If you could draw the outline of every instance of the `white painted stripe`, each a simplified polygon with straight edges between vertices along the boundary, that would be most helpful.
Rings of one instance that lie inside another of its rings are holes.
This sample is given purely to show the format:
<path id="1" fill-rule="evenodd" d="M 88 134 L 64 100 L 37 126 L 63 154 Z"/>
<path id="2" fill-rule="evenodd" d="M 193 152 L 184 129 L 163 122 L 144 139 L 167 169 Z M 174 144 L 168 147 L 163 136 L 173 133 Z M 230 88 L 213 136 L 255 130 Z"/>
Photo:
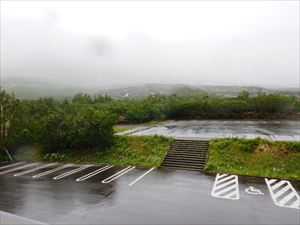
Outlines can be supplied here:
<path id="1" fill-rule="evenodd" d="M 69 167 L 75 165 L 73 164 L 67 164 L 47 171 L 37 174 L 31 177 L 36 178 L 37 178 L 53 173 L 58 171 Z"/>
<path id="2" fill-rule="evenodd" d="M 26 163 L 24 162 L 17 162 L 19 163 L 15 163 L 8 165 L 0 167 L 0 169 L 3 169 L 8 168 L 22 164 Z"/>
<path id="3" fill-rule="evenodd" d="M 153 167 L 146 172 L 131 183 L 128 185 L 131 186 L 142 178 L 156 168 L 154 167 Z"/>
<path id="4" fill-rule="evenodd" d="M 289 193 L 289 194 L 284 197 L 284 198 L 277 202 L 280 204 L 283 204 L 284 205 L 296 195 L 292 192 Z"/>
<path id="5" fill-rule="evenodd" d="M 271 139 L 276 140 L 280 140 L 278 136 L 276 135 L 270 135 Z"/>
<path id="6" fill-rule="evenodd" d="M 38 163 L 32 163 L 24 165 L 20 167 L 15 168 L 8 170 L 0 172 L 0 174 L 4 174 L 8 173 L 22 169 L 32 166 L 39 164 L 41 163 L 36 162 Z"/>
<path id="7" fill-rule="evenodd" d="M 62 174 L 57 176 L 52 179 L 56 180 L 61 179 L 68 176 L 81 171 L 89 167 L 94 166 L 92 165 L 85 165 L 83 166 L 82 166 L 78 168 Z"/>
<path id="8" fill-rule="evenodd" d="M 222 184 L 217 186 L 215 190 L 216 192 L 219 188 L 220 189 L 228 185 L 233 184 L 236 182 L 234 178 L 233 180 L 231 180 L 228 182 L 222 183 Z"/>
<path id="9" fill-rule="evenodd" d="M 283 180 L 282 180 L 278 183 L 272 186 L 270 185 L 275 182 L 272 180 L 274 179 L 269 180 L 266 178 L 265 177 L 265 181 L 268 187 L 270 194 L 275 205 L 282 207 L 292 208 L 296 209 L 300 209 L 300 198 L 298 194 L 289 181 Z M 288 194 L 283 198 L 281 200 L 277 199 L 289 190 L 289 194 Z M 295 199 L 294 201 L 287 204 L 292 198 L 296 198 Z M 280 186 L 281 187 L 279 191 L 275 193 L 274 192 L 275 190 L 279 188 Z M 282 187 L 279 184 L 285 184 L 287 185 Z M 285 188 L 288 187 L 290 188 Z"/>
<path id="10" fill-rule="evenodd" d="M 272 179 L 268 180 L 268 181 L 270 185 L 277 181 L 277 179 Z"/>
<path id="11" fill-rule="evenodd" d="M 219 179 L 226 176 L 229 176 L 229 174 L 222 174 L 218 176 Z"/>
<path id="12" fill-rule="evenodd" d="M 270 187 L 273 191 L 276 190 L 276 189 L 284 184 L 286 184 L 286 181 L 282 180 L 281 181 L 274 185 Z"/>
<path id="13" fill-rule="evenodd" d="M 83 181 L 90 178 L 91 177 L 96 175 L 109 169 L 113 167 L 112 165 L 107 165 L 99 169 L 85 175 L 75 180 L 78 182 Z"/>
<path id="14" fill-rule="evenodd" d="M 270 139 L 272 140 L 276 140 L 274 136 L 275 135 L 269 135 Z"/>
<path id="15" fill-rule="evenodd" d="M 18 173 L 14 174 L 14 176 L 21 176 L 35 171 L 45 168 L 58 164 L 56 163 L 50 163 L 48 164 L 47 164 L 37 167 L 31 169 Z"/>
<path id="16" fill-rule="evenodd" d="M 230 175 L 230 176 L 220 179 L 218 176 L 218 179 L 217 184 L 222 183 L 228 180 L 235 178 L 235 176 L 234 175 Z"/>
<path id="17" fill-rule="evenodd" d="M 229 199 L 231 199 L 236 198 L 237 194 L 236 192 L 232 192 L 228 194 L 225 196 Z"/>
<path id="18" fill-rule="evenodd" d="M 274 135 L 274 136 L 276 140 L 280 140 L 280 138 L 276 135 Z"/>
<path id="19" fill-rule="evenodd" d="M 237 175 L 221 174 L 217 174 L 215 180 L 212 190 L 211 194 L 213 197 L 222 198 L 233 200 L 238 200 L 239 198 L 239 194 L 238 177 Z M 230 176 L 225 176 L 228 175 Z"/>
<path id="20" fill-rule="evenodd" d="M 102 183 L 109 183 L 114 180 L 123 175 L 131 170 L 135 168 L 135 166 L 129 166 L 124 169 L 109 177 L 104 180 L 102 180 Z"/>
<path id="21" fill-rule="evenodd" d="M 230 186 L 222 190 L 215 191 L 215 194 L 218 195 L 223 195 L 221 194 L 228 192 L 226 191 L 235 190 L 235 186 L 233 185 L 234 186 Z"/>
<path id="22" fill-rule="evenodd" d="M 276 199 L 282 195 L 283 194 L 290 189 L 289 185 L 286 186 L 282 189 L 281 189 L 277 192 L 274 194 L 274 198 L 276 198 Z"/>
<path id="23" fill-rule="evenodd" d="M 300 205 L 299 201 L 295 201 L 294 203 L 289 206 L 292 208 L 300 209 Z"/>

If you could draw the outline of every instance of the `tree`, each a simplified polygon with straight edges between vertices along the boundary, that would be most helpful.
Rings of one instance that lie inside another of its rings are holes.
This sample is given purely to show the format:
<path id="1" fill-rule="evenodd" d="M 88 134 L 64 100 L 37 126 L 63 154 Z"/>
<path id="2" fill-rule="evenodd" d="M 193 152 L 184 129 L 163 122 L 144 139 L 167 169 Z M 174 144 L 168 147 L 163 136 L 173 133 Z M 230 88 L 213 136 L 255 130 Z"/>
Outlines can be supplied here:
<path id="1" fill-rule="evenodd" d="M 14 96 L 11 96 L 4 91 L 6 90 L 0 90 L 0 150 L 1 152 L 7 149 L 8 145 L 9 131 L 14 122 L 14 118 L 18 103 L 18 100 L 15 99 Z"/>

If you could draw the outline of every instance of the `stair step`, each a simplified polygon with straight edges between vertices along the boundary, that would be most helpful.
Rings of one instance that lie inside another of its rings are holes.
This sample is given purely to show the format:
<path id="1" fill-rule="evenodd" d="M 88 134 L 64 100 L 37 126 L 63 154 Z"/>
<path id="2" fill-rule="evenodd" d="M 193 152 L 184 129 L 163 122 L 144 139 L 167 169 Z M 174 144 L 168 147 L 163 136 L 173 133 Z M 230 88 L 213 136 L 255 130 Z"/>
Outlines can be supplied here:
<path id="1" fill-rule="evenodd" d="M 173 165 L 167 164 L 169 165 L 165 165 L 161 167 L 177 168 L 186 169 L 187 168 L 192 169 L 196 169 L 200 170 L 204 168 L 204 164 L 203 166 L 199 166 L 195 167 L 196 166 L 183 165 L 179 166 Z"/>
<path id="2" fill-rule="evenodd" d="M 165 157 L 165 160 L 176 160 L 180 159 L 185 160 L 192 160 L 197 161 L 202 160 L 206 160 L 206 156 L 200 157 L 190 157 L 178 156 L 180 157 L 176 156 L 170 156 L 172 155 Z"/>
<path id="3" fill-rule="evenodd" d="M 190 159 L 184 158 L 167 158 L 162 162 L 168 162 L 166 161 L 171 162 L 175 162 L 176 160 L 176 162 L 180 161 L 185 162 L 193 162 L 197 164 L 197 163 L 204 162 L 207 160 L 205 159 L 200 159 L 188 158 Z"/>
<path id="4" fill-rule="evenodd" d="M 208 148 L 208 146 L 204 146 L 200 145 L 202 146 L 192 145 L 176 145 L 173 147 L 180 148 L 194 148 L 192 149 L 199 148 Z"/>
<path id="5" fill-rule="evenodd" d="M 170 152 L 172 153 L 168 153 L 167 156 L 170 155 L 186 156 L 198 157 L 199 156 L 205 156 L 208 154 L 206 153 L 198 153 L 190 152 L 192 153 L 178 152 Z"/>
<path id="6" fill-rule="evenodd" d="M 204 166 L 199 166 L 197 167 L 193 166 L 195 167 L 187 166 L 182 166 L 168 165 L 164 165 L 166 166 L 161 166 L 165 168 L 165 167 L 177 169 L 191 169 L 200 170 L 204 168 Z"/>
<path id="7" fill-rule="evenodd" d="M 164 167 L 165 169 L 174 170 L 183 170 L 187 171 L 202 172 L 203 171 L 203 167 L 202 169 L 197 169 L 183 168 L 178 168 L 168 167 Z"/>
<path id="8" fill-rule="evenodd" d="M 199 151 L 185 150 L 181 150 L 175 149 L 177 150 L 173 149 L 175 150 L 171 150 L 168 152 L 176 152 L 191 153 L 195 152 L 198 153 L 206 153 L 207 151 L 208 150 Z"/>
<path id="9" fill-rule="evenodd" d="M 190 152 L 192 153 L 178 152 L 171 152 L 166 155 L 167 156 L 175 156 L 190 157 L 202 157 L 207 155 L 206 151 L 205 153 L 196 153 Z"/>
<path id="10" fill-rule="evenodd" d="M 182 170 L 203 171 L 207 159 L 208 147 L 208 141 L 182 140 L 174 140 L 164 160 L 163 159 L 162 167 L 166 168 Z"/>
<path id="11" fill-rule="evenodd" d="M 199 163 L 195 164 L 196 163 L 191 163 L 175 162 L 166 162 L 168 163 L 164 163 L 163 166 L 169 166 L 184 167 L 197 167 L 197 168 L 205 165 L 204 161 L 203 163 Z"/>

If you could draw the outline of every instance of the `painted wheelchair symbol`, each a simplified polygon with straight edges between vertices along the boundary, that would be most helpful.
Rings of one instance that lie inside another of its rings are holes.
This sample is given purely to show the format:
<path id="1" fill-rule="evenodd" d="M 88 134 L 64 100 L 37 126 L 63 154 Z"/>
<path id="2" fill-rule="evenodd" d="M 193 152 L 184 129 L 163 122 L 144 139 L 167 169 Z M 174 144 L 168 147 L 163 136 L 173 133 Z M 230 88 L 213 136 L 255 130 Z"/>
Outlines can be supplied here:
<path id="1" fill-rule="evenodd" d="M 263 195 L 265 194 L 260 191 L 262 190 L 257 189 L 253 188 L 255 187 L 249 186 L 250 187 L 244 190 L 249 194 L 256 195 Z"/>

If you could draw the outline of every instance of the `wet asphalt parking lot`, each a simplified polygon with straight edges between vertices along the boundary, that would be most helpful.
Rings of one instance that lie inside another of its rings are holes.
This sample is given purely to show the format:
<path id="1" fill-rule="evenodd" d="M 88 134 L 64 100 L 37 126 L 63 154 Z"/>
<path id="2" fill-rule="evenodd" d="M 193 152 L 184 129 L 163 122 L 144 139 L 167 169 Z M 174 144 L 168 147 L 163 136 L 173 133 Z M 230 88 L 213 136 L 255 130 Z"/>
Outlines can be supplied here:
<path id="1" fill-rule="evenodd" d="M 250 177 L 222 174 L 204 174 L 199 172 L 177 171 L 155 168 L 143 168 L 119 166 L 95 165 L 83 166 L 85 165 L 53 164 L 46 163 L 32 164 L 24 161 L 19 164 L 1 163 L 0 170 L 0 188 L 1 210 L 50 224 L 300 224 L 299 196 L 300 186 L 300 181 L 288 181 Z"/>
<path id="2" fill-rule="evenodd" d="M 263 120 L 190 120 L 186 121 L 168 121 L 155 126 L 149 126 L 139 127 L 122 132 L 121 134 L 129 133 L 133 135 L 155 135 L 153 134 L 169 136 L 175 138 L 182 139 L 186 138 L 191 139 L 201 139 L 224 138 L 231 138 L 235 137 L 242 138 L 248 138 L 250 139 L 258 137 L 274 140 L 285 140 L 292 141 L 290 140 L 300 141 L 300 121 L 284 120 L 271 120 L 267 121 Z"/>

